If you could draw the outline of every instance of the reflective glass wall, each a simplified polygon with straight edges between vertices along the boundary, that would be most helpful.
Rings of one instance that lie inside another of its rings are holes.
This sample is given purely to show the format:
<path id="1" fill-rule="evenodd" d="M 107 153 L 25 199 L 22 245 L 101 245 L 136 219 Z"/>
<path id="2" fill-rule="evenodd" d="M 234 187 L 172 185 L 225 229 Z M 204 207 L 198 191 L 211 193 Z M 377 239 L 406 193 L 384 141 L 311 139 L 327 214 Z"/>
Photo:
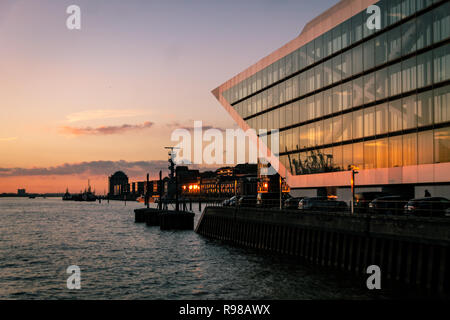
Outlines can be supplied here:
<path id="1" fill-rule="evenodd" d="M 382 13 L 382 30 L 369 30 L 366 25 L 368 15 L 365 10 L 314 40 L 226 91 L 224 96 L 253 129 L 280 129 L 280 149 L 282 162 L 295 174 L 300 174 L 344 170 L 351 164 L 364 168 L 378 168 L 444 162 L 450 162 L 450 2 L 425 0 L 384 0 L 377 3 Z"/>

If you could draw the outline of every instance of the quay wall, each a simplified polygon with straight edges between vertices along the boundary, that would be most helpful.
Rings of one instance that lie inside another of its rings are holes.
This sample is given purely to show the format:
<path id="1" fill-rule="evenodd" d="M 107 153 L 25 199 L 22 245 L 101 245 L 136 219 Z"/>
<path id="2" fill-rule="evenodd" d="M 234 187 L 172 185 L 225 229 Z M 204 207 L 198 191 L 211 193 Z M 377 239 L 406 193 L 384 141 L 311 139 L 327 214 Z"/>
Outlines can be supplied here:
<path id="1" fill-rule="evenodd" d="M 206 237 L 222 240 L 237 245 L 295 257 L 313 264 L 338 269 L 360 275 L 366 275 L 367 266 L 376 265 L 380 267 L 383 279 L 411 287 L 421 288 L 431 293 L 449 295 L 450 219 L 402 216 L 366 215 L 354 215 L 342 213 L 328 213 L 269 210 L 245 208 L 206 207 L 196 227 L 196 232 Z"/>

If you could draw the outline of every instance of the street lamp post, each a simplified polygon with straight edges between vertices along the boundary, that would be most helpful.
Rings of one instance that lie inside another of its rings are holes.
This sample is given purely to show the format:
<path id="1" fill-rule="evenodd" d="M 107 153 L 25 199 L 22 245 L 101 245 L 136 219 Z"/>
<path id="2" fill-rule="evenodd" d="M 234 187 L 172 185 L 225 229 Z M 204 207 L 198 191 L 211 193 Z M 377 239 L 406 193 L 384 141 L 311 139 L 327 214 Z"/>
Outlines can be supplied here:
<path id="1" fill-rule="evenodd" d="M 355 175 L 359 173 L 359 172 L 355 170 L 358 170 L 359 168 L 353 165 L 351 167 L 352 172 L 351 181 L 351 190 L 352 194 L 351 209 L 351 213 L 353 216 L 354 212 L 354 208 L 355 194 Z"/>

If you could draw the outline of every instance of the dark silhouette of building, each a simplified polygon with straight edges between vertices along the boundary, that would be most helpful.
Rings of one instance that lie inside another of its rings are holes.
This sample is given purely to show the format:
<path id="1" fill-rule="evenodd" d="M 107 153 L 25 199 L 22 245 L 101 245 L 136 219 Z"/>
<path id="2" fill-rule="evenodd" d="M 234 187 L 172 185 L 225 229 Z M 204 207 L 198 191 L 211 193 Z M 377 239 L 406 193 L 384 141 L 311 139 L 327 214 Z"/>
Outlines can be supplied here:
<path id="1" fill-rule="evenodd" d="M 111 196 L 118 196 L 122 195 L 127 194 L 128 190 L 128 177 L 125 173 L 121 171 L 118 171 L 109 177 L 109 191 L 108 195 Z"/>

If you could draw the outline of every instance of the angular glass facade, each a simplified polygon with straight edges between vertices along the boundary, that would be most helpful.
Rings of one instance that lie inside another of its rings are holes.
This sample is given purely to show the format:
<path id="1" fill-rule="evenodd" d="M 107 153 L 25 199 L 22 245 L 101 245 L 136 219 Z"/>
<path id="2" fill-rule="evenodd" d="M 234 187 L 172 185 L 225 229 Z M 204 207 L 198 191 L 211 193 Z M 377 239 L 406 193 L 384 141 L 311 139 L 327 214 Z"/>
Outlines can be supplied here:
<path id="1" fill-rule="evenodd" d="M 364 169 L 382 168 L 450 162 L 450 2 L 433 0 L 383 0 L 376 3 L 381 9 L 381 30 L 369 30 L 366 24 L 369 15 L 365 10 L 359 13 L 223 92 L 223 97 L 248 124 L 252 129 L 280 129 L 280 160 L 292 175 L 297 175 L 346 170 L 352 164 Z"/>

